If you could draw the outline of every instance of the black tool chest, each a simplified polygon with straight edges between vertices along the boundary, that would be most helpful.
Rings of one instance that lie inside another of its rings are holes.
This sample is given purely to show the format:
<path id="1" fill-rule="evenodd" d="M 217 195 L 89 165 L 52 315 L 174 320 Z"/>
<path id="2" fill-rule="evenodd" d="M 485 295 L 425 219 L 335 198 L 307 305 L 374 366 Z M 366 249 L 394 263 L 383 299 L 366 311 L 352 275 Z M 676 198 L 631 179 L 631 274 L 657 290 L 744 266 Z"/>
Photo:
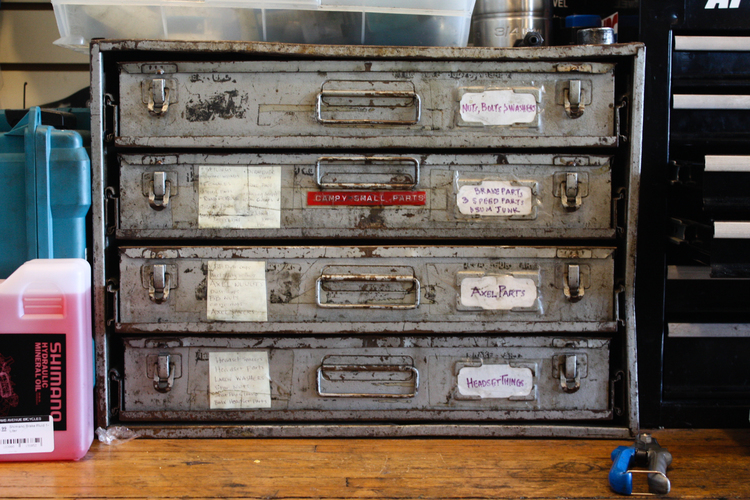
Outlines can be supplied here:
<path id="1" fill-rule="evenodd" d="M 745 427 L 750 409 L 750 392 L 748 388 L 747 352 L 750 347 L 750 311 L 746 302 L 750 273 L 747 256 L 750 240 L 747 190 L 750 177 L 750 31 L 748 25 L 750 6 L 747 2 L 657 1 L 644 4 L 641 19 L 642 39 L 648 47 L 646 100 L 650 105 L 643 133 L 651 139 L 644 143 L 641 214 L 651 214 L 641 218 L 638 274 L 649 279 L 637 292 L 642 418 L 643 426 Z"/>
<path id="2" fill-rule="evenodd" d="M 101 426 L 125 425 L 153 437 L 323 436 L 628 436 L 638 427 L 634 305 L 636 201 L 639 188 L 644 50 L 640 44 L 523 49 L 336 47 L 253 43 L 96 41 L 92 46 L 92 117 L 94 181 L 94 240 L 98 421 Z"/>

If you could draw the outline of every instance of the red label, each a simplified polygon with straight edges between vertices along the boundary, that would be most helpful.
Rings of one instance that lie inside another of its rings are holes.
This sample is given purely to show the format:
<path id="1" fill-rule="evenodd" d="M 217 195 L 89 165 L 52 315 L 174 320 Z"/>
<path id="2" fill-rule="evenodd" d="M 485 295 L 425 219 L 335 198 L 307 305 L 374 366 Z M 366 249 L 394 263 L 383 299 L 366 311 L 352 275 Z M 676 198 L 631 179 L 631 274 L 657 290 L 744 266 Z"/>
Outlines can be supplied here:
<path id="1" fill-rule="evenodd" d="M 313 192 L 308 192 L 307 202 L 309 206 L 385 206 L 408 205 L 426 205 L 426 192 L 422 191 L 376 191 L 372 192 L 348 191 L 324 192 L 317 191 Z"/>

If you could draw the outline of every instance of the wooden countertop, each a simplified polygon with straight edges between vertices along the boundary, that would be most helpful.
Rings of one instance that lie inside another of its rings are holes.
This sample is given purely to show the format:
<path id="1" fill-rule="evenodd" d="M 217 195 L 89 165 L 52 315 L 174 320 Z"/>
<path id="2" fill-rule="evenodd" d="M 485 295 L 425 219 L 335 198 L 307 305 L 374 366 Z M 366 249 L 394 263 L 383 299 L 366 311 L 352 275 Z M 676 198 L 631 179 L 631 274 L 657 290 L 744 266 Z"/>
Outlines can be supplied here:
<path id="1" fill-rule="evenodd" d="M 114 446 L 95 442 L 86 456 L 79 462 L 46 462 L 0 463 L 0 499 L 62 498 L 79 499 L 113 498 L 128 499 L 144 498 L 329 499 L 371 498 L 376 499 L 592 499 L 623 498 L 609 488 L 610 453 L 617 445 L 631 445 L 633 441 L 542 439 L 302 439 L 156 440 L 138 439 Z M 660 430 L 651 432 L 661 445 L 670 451 L 675 459 L 668 472 L 673 491 L 665 498 L 716 499 L 750 498 L 750 430 Z"/>

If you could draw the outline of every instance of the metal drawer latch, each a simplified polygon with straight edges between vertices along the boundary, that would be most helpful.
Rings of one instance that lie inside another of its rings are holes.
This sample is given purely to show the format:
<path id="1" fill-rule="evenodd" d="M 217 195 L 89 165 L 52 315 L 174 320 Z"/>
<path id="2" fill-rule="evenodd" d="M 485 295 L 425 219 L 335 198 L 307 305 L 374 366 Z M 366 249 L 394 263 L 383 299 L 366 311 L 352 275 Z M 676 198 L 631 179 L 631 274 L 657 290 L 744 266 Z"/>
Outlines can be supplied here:
<path id="1" fill-rule="evenodd" d="M 154 302 L 158 304 L 165 302 L 168 299 L 171 287 L 171 275 L 166 272 L 166 265 L 161 264 L 153 266 L 153 270 L 149 284 L 149 298 Z"/>
<path id="2" fill-rule="evenodd" d="M 578 359 L 576 354 L 568 354 L 566 355 L 555 356 L 554 368 L 555 366 L 556 370 L 552 370 L 558 372 L 560 383 L 562 390 L 567 393 L 573 393 L 579 390 L 581 385 L 581 374 L 578 368 Z"/>
<path id="3" fill-rule="evenodd" d="M 151 89 L 148 95 L 148 109 L 151 114 L 158 116 L 164 115 L 167 111 L 170 103 L 170 90 L 167 86 L 167 80 L 163 79 L 155 79 L 151 81 Z"/>
<path id="4" fill-rule="evenodd" d="M 579 265 L 571 265 L 573 264 L 567 266 L 567 272 L 564 281 L 564 293 L 567 299 L 573 302 L 577 302 L 583 298 L 585 292 L 581 277 L 581 270 Z"/>
<path id="5" fill-rule="evenodd" d="M 577 173 L 573 172 L 567 172 L 561 184 L 560 195 L 563 207 L 570 211 L 574 211 L 581 207 L 582 203 L 581 187 L 579 184 L 579 178 Z"/>
<path id="6" fill-rule="evenodd" d="M 584 106 L 582 85 L 580 80 L 571 80 L 568 87 L 564 92 L 564 103 L 566 112 L 570 118 L 578 118 L 583 115 L 585 104 Z"/>
<path id="7" fill-rule="evenodd" d="M 161 393 L 165 393 L 170 391 L 174 383 L 175 373 L 174 365 L 170 363 L 170 354 L 159 354 L 156 362 L 153 380 L 155 390 Z"/>
<path id="8" fill-rule="evenodd" d="M 154 210 L 161 211 L 168 207 L 171 194 L 171 182 L 167 178 L 166 172 L 154 172 L 148 195 L 149 204 Z"/>

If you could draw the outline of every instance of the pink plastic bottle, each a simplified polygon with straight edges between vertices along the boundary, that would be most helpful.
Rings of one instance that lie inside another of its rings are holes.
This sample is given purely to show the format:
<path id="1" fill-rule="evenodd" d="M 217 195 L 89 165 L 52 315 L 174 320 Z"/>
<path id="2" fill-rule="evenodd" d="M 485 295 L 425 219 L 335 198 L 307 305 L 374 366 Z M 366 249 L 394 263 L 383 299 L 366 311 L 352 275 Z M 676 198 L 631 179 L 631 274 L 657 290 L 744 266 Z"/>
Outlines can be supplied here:
<path id="1" fill-rule="evenodd" d="M 93 365 L 91 323 L 91 272 L 89 264 L 84 259 L 39 259 L 26 262 L 5 281 L 0 281 L 0 461 L 45 460 L 78 460 L 86 454 L 93 440 Z"/>

